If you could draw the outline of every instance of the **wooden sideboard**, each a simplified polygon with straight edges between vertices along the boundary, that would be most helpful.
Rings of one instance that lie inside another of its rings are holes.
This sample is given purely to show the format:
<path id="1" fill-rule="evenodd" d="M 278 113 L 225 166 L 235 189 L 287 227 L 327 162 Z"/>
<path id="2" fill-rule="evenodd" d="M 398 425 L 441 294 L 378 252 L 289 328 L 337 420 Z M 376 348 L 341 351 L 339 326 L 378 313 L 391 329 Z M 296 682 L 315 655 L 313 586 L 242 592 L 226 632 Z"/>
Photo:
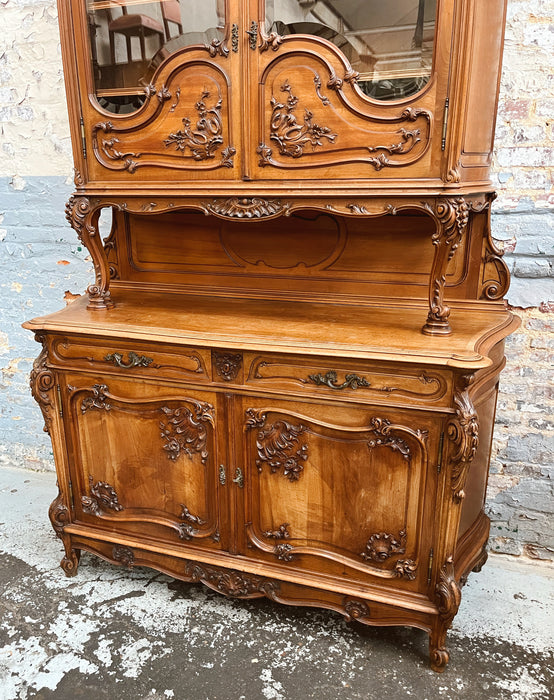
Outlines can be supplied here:
<path id="1" fill-rule="evenodd" d="M 411 625 L 429 631 L 431 667 L 441 672 L 449 661 L 444 639 L 460 603 L 462 583 L 485 562 L 489 523 L 484 507 L 499 374 L 504 364 L 504 340 L 519 324 L 503 302 L 510 276 L 491 235 L 490 210 L 494 195 L 489 178 L 505 10 L 504 0 L 419 0 L 396 3 L 318 3 L 241 0 L 208 3 L 71 0 L 58 3 L 75 167 L 75 192 L 67 206 L 67 218 L 94 261 L 95 279 L 84 295 L 61 311 L 26 323 L 42 346 L 30 383 L 52 441 L 60 491 L 49 514 L 66 552 L 61 567 L 74 576 L 82 549 L 124 566 L 146 565 L 239 599 L 264 596 L 284 604 L 322 606 L 369 625 Z M 164 23 L 169 5 L 182 11 L 183 25 L 175 35 Z M 102 210 L 111 212 L 111 230 L 106 236 L 98 222 Z"/>

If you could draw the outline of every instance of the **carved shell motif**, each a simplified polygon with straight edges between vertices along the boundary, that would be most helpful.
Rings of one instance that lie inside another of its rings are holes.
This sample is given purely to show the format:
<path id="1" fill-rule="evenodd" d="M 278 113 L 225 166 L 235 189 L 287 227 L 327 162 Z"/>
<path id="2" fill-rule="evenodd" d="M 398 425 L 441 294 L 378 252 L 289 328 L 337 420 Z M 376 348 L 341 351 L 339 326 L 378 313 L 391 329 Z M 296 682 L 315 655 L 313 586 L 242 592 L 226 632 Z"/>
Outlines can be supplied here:
<path id="1" fill-rule="evenodd" d="M 361 553 L 361 557 L 365 559 L 380 562 L 384 561 L 392 556 L 396 554 L 403 554 L 406 550 L 406 530 L 401 530 L 397 539 L 394 535 L 388 533 L 382 532 L 371 535 L 366 544 L 366 551 Z"/>

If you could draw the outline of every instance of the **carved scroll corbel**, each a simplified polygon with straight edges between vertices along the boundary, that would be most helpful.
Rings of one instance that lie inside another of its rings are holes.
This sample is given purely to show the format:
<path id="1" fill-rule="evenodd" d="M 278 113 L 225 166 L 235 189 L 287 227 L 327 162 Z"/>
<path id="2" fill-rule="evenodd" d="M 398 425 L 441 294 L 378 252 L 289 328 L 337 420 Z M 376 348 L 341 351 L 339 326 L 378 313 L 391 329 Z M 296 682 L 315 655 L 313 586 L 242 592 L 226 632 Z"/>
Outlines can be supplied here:
<path id="1" fill-rule="evenodd" d="M 433 215 L 437 224 L 437 229 L 433 235 L 432 240 L 435 250 L 435 254 L 431 272 L 429 288 L 429 303 L 430 309 L 427 320 L 422 329 L 423 333 L 429 335 L 450 335 L 452 331 L 449 322 L 450 308 L 444 303 L 444 297 L 446 281 L 446 270 L 449 263 L 460 244 L 467 229 L 469 219 L 470 205 L 462 196 L 456 198 L 439 200 L 434 209 L 428 205 L 425 206 Z"/>
<path id="2" fill-rule="evenodd" d="M 430 309 L 427 320 L 422 329 L 423 333 L 427 335 L 450 335 L 452 331 L 449 322 L 450 310 L 444 300 L 447 267 L 467 232 L 470 213 L 482 211 L 490 206 L 490 198 L 477 202 L 471 202 L 460 196 L 455 198 L 444 198 L 438 199 L 434 206 L 424 203 L 424 208 L 431 213 L 438 227 L 432 237 L 435 253 L 430 277 L 429 290 L 429 303 Z"/>
<path id="3" fill-rule="evenodd" d="M 89 298 L 88 309 L 106 309 L 114 306 L 109 290 L 110 271 L 105 249 L 102 242 L 98 226 L 98 220 L 101 208 L 93 208 L 90 200 L 85 196 L 70 196 L 70 198 L 66 206 L 66 217 L 71 226 L 75 231 L 80 240 L 90 253 L 93 261 L 96 282 L 88 287 L 87 291 Z"/>
<path id="4" fill-rule="evenodd" d="M 32 396 L 38 404 L 43 415 L 44 421 L 44 431 L 49 434 L 52 421 L 52 414 L 51 412 L 54 408 L 53 394 L 55 383 L 54 373 L 47 367 L 47 351 L 45 346 L 43 349 L 33 365 L 30 375 L 30 384 Z M 37 335 L 37 340 L 44 343 L 43 336 Z"/>
<path id="5" fill-rule="evenodd" d="M 473 380 L 473 375 L 462 375 L 457 381 L 454 399 L 454 403 L 456 410 L 456 416 L 449 421 L 447 428 L 448 439 L 454 444 L 454 453 L 450 456 L 451 470 L 451 486 L 453 500 L 458 504 L 465 498 L 464 487 L 469 467 L 476 453 L 479 441 L 479 424 L 477 415 L 467 389 Z"/>
<path id="6" fill-rule="evenodd" d="M 484 260 L 482 281 L 481 286 L 480 298 L 495 301 L 503 298 L 508 290 L 510 282 L 510 273 L 507 265 L 502 258 L 504 254 L 504 249 L 499 248 L 496 244 L 492 236 L 491 229 L 491 207 L 489 206 L 487 214 L 487 234 L 484 245 L 483 256 Z M 490 204 L 497 195 L 494 194 L 490 196 Z"/>

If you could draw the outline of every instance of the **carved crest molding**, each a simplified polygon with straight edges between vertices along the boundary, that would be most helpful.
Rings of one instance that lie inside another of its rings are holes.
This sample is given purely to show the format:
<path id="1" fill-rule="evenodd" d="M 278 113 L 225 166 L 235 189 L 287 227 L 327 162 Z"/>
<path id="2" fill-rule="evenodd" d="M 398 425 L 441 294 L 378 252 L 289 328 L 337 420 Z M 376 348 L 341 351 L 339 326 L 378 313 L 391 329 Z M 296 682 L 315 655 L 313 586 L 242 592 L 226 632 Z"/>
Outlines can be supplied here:
<path id="1" fill-rule="evenodd" d="M 224 199 L 215 199 L 202 205 L 203 212 L 207 214 L 212 214 L 223 219 L 242 219 L 246 220 L 250 219 L 271 218 L 289 213 L 290 203 L 283 203 L 279 200 L 268 200 L 257 197 L 232 197 Z"/>

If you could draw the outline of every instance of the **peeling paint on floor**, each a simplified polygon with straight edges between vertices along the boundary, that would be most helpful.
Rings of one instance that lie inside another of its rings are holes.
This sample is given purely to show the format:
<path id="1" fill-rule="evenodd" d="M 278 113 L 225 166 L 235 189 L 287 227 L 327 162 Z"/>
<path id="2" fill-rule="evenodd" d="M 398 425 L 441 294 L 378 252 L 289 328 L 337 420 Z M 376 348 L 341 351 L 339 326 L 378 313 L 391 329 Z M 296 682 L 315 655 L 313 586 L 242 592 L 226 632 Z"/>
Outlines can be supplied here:
<path id="1" fill-rule="evenodd" d="M 47 508 L 56 493 L 54 475 L 0 469 L 0 585 L 2 592 L 0 618 L 0 700 L 74 700 L 94 695 L 95 699 L 258 700 L 335 700 L 468 698 L 475 700 L 540 700 L 548 697 L 553 682 L 552 655 L 553 584 L 552 569 L 515 565 L 496 557 L 477 575 L 472 575 L 464 589 L 462 605 L 448 640 L 452 660 L 443 675 L 434 674 L 427 665 L 427 634 L 410 628 L 372 628 L 348 623 L 330 611 L 279 606 L 266 600 L 245 601 L 229 600 L 201 586 L 183 583 L 149 569 L 121 569 L 85 553 L 77 577 L 68 580 L 57 565 L 63 553 L 47 519 Z"/>

